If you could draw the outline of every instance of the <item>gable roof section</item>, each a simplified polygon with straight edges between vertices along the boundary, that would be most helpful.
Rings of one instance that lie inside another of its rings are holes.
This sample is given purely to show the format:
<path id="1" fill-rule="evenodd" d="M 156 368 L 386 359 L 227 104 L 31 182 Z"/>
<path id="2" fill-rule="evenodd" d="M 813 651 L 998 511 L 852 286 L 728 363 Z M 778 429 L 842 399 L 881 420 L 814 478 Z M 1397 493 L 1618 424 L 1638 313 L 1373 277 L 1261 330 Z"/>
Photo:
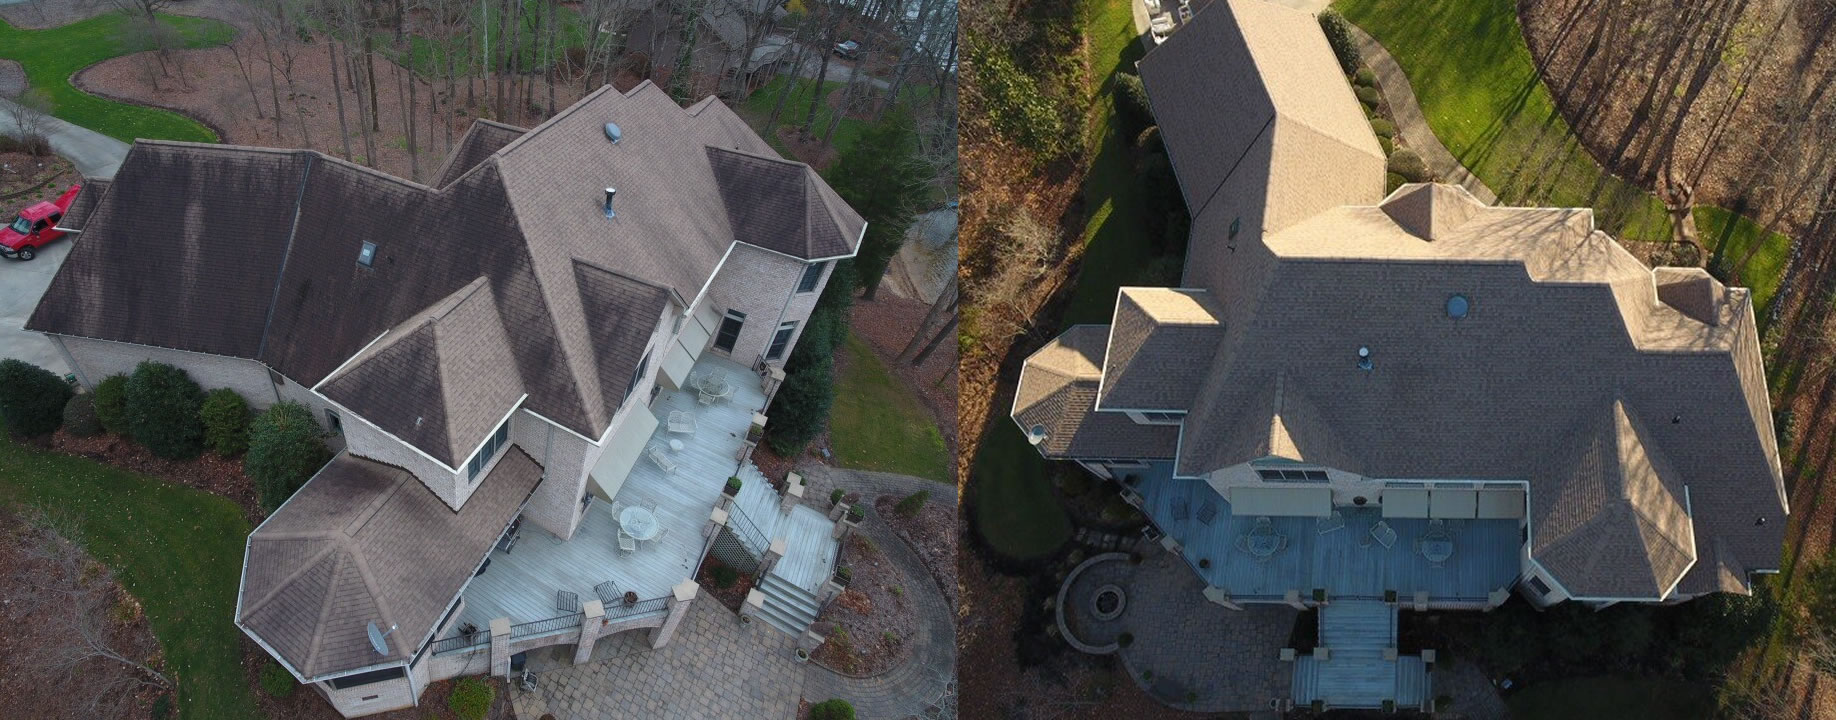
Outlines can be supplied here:
<path id="1" fill-rule="evenodd" d="M 321 386 L 322 393 L 384 430 L 425 451 L 449 467 L 458 468 L 525 394 L 503 323 L 486 279 L 482 277 L 386 333 Z"/>
<path id="2" fill-rule="evenodd" d="M 475 121 L 462 137 L 459 144 L 451 153 L 432 186 L 438 188 L 444 187 L 452 183 L 514 140 L 526 133 L 526 129 L 488 120 L 479 119 Z"/>
<path id="3" fill-rule="evenodd" d="M 735 239 L 804 259 L 824 258 L 847 254 L 852 239 L 859 233 L 859 218 L 851 213 L 832 213 L 833 209 L 847 207 L 822 184 L 807 165 L 749 153 L 709 146 L 706 151 Z"/>
<path id="4" fill-rule="evenodd" d="M 69 232 L 81 232 L 89 217 L 111 184 L 111 179 L 84 177 L 81 182 L 81 188 L 61 219 L 56 223 L 57 227 Z"/>
<path id="5" fill-rule="evenodd" d="M 1662 599 L 1698 557 L 1694 533 L 1680 476 L 1656 449 L 1649 446 L 1642 423 L 1618 398 L 1589 412 L 1566 439 L 1557 439 L 1547 476 L 1564 480 L 1532 490 L 1532 550 L 1536 559 L 1576 597 Z"/>
<path id="6" fill-rule="evenodd" d="M 705 150 L 710 145 L 765 156 L 773 151 L 729 109 L 712 97 L 684 110 L 648 82 L 626 94 L 604 88 L 532 131 L 492 125 L 472 129 L 443 172 L 448 182 L 435 189 L 312 152 L 149 141 L 137 142 L 86 224 L 85 232 L 25 325 L 28 330 L 126 342 L 257 360 L 306 386 L 315 386 L 367 345 L 483 276 L 507 341 L 508 354 L 492 352 L 490 373 L 517 377 L 528 396 L 528 408 L 586 437 L 602 435 L 624 394 L 625 374 L 612 386 L 602 384 L 601 344 L 610 337 L 599 314 L 611 311 L 603 302 L 586 311 L 574 261 L 606 268 L 686 304 L 694 302 L 736 239 Z M 807 168 L 778 193 L 803 194 L 846 231 L 840 253 L 853 253 L 860 220 Z M 618 219 L 605 219 L 601 207 L 603 187 L 620 187 Z M 457 436 L 423 438 L 429 455 L 453 455 Z M 614 146 L 602 134 L 607 120 L 621 124 L 626 136 Z M 355 262 L 365 241 L 378 246 L 371 267 Z M 427 417 L 431 409 L 403 407 L 402 417 Z M 662 315 L 628 309 L 619 318 Z"/>
<path id="7" fill-rule="evenodd" d="M 653 330 L 669 300 L 666 291 L 578 261 L 574 264 L 583 312 L 597 320 L 589 328 L 593 355 L 598 367 L 598 381 L 606 408 L 620 407 L 629 391 L 630 380 L 638 368 Z"/>
<path id="8" fill-rule="evenodd" d="M 248 538 L 237 623 L 271 649 L 305 680 L 378 665 L 407 663 L 541 480 L 542 468 L 518 447 L 507 450 L 461 511 L 454 512 L 403 469 L 344 454 L 332 460 Z M 398 627 L 386 639 L 390 652 L 380 656 L 370 647 L 365 626 L 372 620 L 381 628 Z"/>
<path id="9" fill-rule="evenodd" d="M 1192 348 L 1216 345 L 1223 336 L 1222 313 L 1211 295 L 1203 291 L 1125 286 L 1119 290 L 1104 364 L 1098 408 L 1122 410 L 1184 410 L 1191 402 L 1192 392 L 1203 379 L 1203 367 L 1188 361 Z"/>
<path id="10" fill-rule="evenodd" d="M 1171 458 L 1178 444 L 1179 425 L 1139 425 L 1123 413 L 1093 412 L 1103 363 L 1103 351 L 1109 328 L 1101 325 L 1075 325 L 1026 359 L 1016 393 L 1012 416 L 1026 434 L 1035 426 L 1045 427 L 1045 439 L 1037 445 L 1042 453 L 1051 458 Z"/>

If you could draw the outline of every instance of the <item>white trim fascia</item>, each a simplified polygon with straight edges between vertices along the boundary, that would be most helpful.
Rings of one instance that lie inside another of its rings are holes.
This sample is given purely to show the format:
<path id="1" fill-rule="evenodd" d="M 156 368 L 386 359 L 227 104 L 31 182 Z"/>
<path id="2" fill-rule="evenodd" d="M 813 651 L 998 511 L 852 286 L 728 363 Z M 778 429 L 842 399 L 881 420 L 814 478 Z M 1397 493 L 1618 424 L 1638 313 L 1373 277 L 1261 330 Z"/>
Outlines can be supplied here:
<path id="1" fill-rule="evenodd" d="M 351 670 L 330 673 L 312 678 L 306 682 L 317 683 L 369 672 L 384 670 L 394 667 L 402 667 L 406 675 L 407 673 L 408 660 L 398 660 L 393 662 L 367 666 Z"/>
<path id="2" fill-rule="evenodd" d="M 421 449 L 370 421 L 346 407 L 324 395 L 315 392 L 313 394 L 351 417 L 356 419 L 385 436 L 399 443 L 419 455 L 434 463 L 441 468 L 457 474 L 459 469 L 451 467 Z M 469 461 L 470 455 L 466 457 Z M 422 479 L 424 485 L 426 480 Z"/>
<path id="3" fill-rule="evenodd" d="M 712 283 L 719 275 L 726 262 L 731 256 L 734 246 L 738 245 L 739 241 L 733 241 L 723 254 L 721 259 L 713 270 L 705 280 L 700 289 L 692 300 L 688 302 L 688 308 L 686 312 L 692 313 L 694 309 L 706 295 Z"/>
<path id="4" fill-rule="evenodd" d="M 578 432 L 552 419 L 542 415 L 533 410 L 526 407 L 521 407 L 519 409 L 532 415 L 539 419 L 563 430 L 587 442 L 596 446 L 601 445 L 601 443 Z"/>
<path id="5" fill-rule="evenodd" d="M 497 429 L 503 425 L 517 411 L 529 395 L 525 392 L 519 398 L 499 420 L 491 426 L 485 438 L 480 441 L 466 457 L 468 464 L 495 434 Z M 454 469 L 455 474 L 461 469 Z"/>
<path id="6" fill-rule="evenodd" d="M 385 331 L 348 358 L 314 385 L 308 389 L 316 393 L 320 387 L 335 377 L 352 362 L 377 343 L 390 334 L 393 329 Z"/>
<path id="7" fill-rule="evenodd" d="M 1123 292 L 1128 286 L 1119 286 L 1112 304 L 1111 322 L 1108 326 L 1103 354 L 1103 361 L 1099 368 L 1099 383 L 1095 399 L 1091 410 L 1099 412 L 1105 410 L 1102 403 L 1107 374 L 1110 350 L 1113 345 L 1114 333 L 1116 325 L 1116 318 L 1119 311 Z"/>

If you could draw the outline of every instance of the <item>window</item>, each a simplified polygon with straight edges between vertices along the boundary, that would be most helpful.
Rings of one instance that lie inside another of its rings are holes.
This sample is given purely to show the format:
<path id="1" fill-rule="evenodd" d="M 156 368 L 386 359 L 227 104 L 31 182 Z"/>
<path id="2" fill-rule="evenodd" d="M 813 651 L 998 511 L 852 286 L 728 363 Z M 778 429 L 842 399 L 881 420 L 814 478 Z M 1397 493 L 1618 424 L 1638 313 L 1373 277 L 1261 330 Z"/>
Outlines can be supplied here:
<path id="1" fill-rule="evenodd" d="M 790 321 L 781 324 L 774 335 L 766 355 L 766 359 L 771 360 L 780 359 L 789 345 L 797 326 L 796 321 Z"/>
<path id="2" fill-rule="evenodd" d="M 1258 473 L 1262 480 L 1273 482 L 1326 482 L 1329 478 L 1323 470 L 1297 470 L 1259 469 Z"/>
<path id="3" fill-rule="evenodd" d="M 277 371 L 271 368 L 268 371 L 269 376 L 273 384 L 278 387 L 284 387 L 285 381 L 282 375 Z"/>
<path id="4" fill-rule="evenodd" d="M 62 213 L 53 213 L 48 216 L 47 220 L 51 223 L 54 224 L 61 220 Z"/>
<path id="5" fill-rule="evenodd" d="M 327 408 L 325 411 L 328 427 L 336 434 L 342 435 L 341 419 L 334 409 Z"/>
<path id="6" fill-rule="evenodd" d="M 1163 425 L 1171 425 L 1178 424 L 1183 420 L 1184 414 L 1176 412 L 1130 411 L 1129 415 L 1138 424 Z"/>
<path id="7" fill-rule="evenodd" d="M 796 290 L 798 294 L 813 292 L 816 288 L 828 263 L 824 261 L 807 265 Z"/>
<path id="8" fill-rule="evenodd" d="M 1539 576 L 1531 575 L 1528 580 L 1527 583 L 1531 590 L 1536 593 L 1539 597 L 1546 596 L 1551 593 L 1551 589 Z"/>
<path id="9" fill-rule="evenodd" d="M 468 482 L 475 482 L 484 468 L 489 465 L 495 454 L 507 444 L 509 421 L 507 417 L 502 425 L 498 428 L 473 457 L 468 464 Z"/>
<path id="10" fill-rule="evenodd" d="M 359 265 L 366 267 L 372 266 L 377 246 L 375 243 L 366 241 L 362 245 L 357 261 Z"/>
<path id="11" fill-rule="evenodd" d="M 330 680 L 329 684 L 335 689 L 345 689 L 405 677 L 405 670 L 400 666 L 340 677 Z"/>
<path id="12" fill-rule="evenodd" d="M 47 221 L 42 219 L 37 221 L 33 225 L 33 229 L 35 232 L 44 230 L 47 226 Z"/>
<path id="13" fill-rule="evenodd" d="M 13 231 L 22 235 L 31 233 L 31 225 L 29 220 L 22 216 L 18 216 L 10 227 Z"/>
<path id="14" fill-rule="evenodd" d="M 726 313 L 717 332 L 714 345 L 715 350 L 725 353 L 730 353 L 735 345 L 746 318 L 745 313 L 730 309 Z"/>
<path id="15" fill-rule="evenodd" d="M 647 373 L 648 365 L 651 355 L 647 350 L 640 363 L 629 380 L 625 394 L 628 398 L 632 391 Z"/>

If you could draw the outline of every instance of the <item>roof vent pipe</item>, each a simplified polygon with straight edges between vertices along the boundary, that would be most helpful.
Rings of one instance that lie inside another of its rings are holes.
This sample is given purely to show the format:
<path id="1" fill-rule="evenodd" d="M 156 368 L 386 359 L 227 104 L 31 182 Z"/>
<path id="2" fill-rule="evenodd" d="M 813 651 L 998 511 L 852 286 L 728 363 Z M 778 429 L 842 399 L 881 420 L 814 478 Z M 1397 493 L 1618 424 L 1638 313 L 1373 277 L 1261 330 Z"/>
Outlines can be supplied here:
<path id="1" fill-rule="evenodd" d="M 604 213 L 607 218 L 615 218 L 614 205 L 614 197 L 616 192 L 615 188 L 607 187 L 604 192 Z"/>
<path id="2" fill-rule="evenodd" d="M 1373 367 L 1373 363 L 1371 357 L 1371 352 L 1368 346 L 1361 346 L 1358 350 L 1358 367 L 1362 370 L 1370 371 Z"/>

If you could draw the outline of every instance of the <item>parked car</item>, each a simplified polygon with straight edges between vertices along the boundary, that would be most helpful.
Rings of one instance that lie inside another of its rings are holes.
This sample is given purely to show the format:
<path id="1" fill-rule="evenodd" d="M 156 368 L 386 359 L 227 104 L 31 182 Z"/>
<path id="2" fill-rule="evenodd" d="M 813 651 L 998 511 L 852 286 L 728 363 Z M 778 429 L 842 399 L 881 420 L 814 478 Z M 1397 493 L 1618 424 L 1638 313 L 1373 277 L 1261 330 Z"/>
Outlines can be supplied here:
<path id="1" fill-rule="evenodd" d="M 21 210 L 13 221 L 0 231 L 0 257 L 28 260 L 34 259 L 38 248 L 65 235 L 56 226 L 82 187 L 79 183 L 69 188 L 54 201 L 36 203 Z"/>
<path id="2" fill-rule="evenodd" d="M 834 52 L 844 58 L 853 59 L 857 56 L 860 47 L 857 41 L 848 40 L 836 44 L 834 48 Z"/>

